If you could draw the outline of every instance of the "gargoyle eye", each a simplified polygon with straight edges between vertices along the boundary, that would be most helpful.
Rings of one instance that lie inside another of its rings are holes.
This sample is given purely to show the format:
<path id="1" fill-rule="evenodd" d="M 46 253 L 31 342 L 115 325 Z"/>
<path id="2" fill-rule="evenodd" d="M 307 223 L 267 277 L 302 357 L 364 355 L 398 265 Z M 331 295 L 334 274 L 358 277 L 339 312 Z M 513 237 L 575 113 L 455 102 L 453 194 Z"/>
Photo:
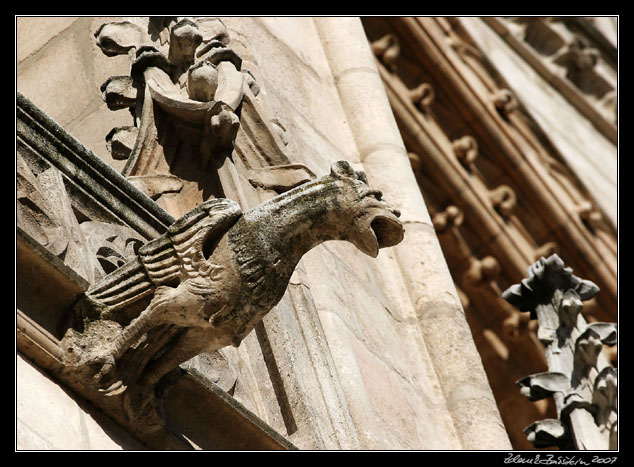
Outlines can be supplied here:
<path id="1" fill-rule="evenodd" d="M 379 190 L 373 189 L 369 189 L 365 196 L 371 196 L 375 198 L 379 201 L 383 200 L 382 199 L 383 193 Z"/>

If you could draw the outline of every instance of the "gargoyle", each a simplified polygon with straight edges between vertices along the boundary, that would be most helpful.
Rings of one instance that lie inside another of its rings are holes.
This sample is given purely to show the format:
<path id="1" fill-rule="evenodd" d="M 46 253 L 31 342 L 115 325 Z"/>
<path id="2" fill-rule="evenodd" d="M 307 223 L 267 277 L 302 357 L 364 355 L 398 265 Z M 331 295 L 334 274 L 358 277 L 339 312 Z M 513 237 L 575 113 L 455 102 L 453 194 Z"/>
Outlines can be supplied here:
<path id="1" fill-rule="evenodd" d="M 138 249 L 138 256 L 104 278 L 89 289 L 75 307 L 78 324 L 64 338 L 69 365 L 76 368 L 90 368 L 89 375 L 94 375 L 98 389 L 111 396 L 123 393 L 132 386 L 151 388 L 164 376 L 183 362 L 203 352 L 210 352 L 229 345 L 237 346 L 263 317 L 281 300 L 295 267 L 305 253 L 325 241 L 342 240 L 350 242 L 369 256 L 376 257 L 380 248 L 396 245 L 402 240 L 404 232 L 399 213 L 383 201 L 381 192 L 370 188 L 364 173 L 355 170 L 345 161 L 334 163 L 330 174 L 298 186 L 244 213 L 236 202 L 226 199 L 212 199 L 201 204 L 170 226 L 166 233 Z"/>

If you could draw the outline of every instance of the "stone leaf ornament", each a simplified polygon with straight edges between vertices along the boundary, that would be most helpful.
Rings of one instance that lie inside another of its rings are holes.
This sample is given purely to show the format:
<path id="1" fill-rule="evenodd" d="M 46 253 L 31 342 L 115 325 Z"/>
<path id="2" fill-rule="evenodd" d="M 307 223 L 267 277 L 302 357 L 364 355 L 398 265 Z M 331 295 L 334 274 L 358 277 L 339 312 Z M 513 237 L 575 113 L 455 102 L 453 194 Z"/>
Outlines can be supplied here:
<path id="1" fill-rule="evenodd" d="M 232 345 L 237 346 L 263 317 L 281 300 L 296 265 L 305 253 L 325 241 L 342 240 L 350 242 L 368 256 L 377 257 L 380 248 L 394 246 L 403 239 L 404 231 L 399 212 L 383 201 L 381 192 L 369 187 L 364 173 L 353 169 L 346 161 L 333 163 L 330 174 L 303 184 L 243 213 L 235 201 L 227 199 L 211 199 L 198 206 L 169 227 L 166 233 L 140 247 L 136 257 L 92 286 L 75 306 L 75 323 L 63 340 L 68 369 L 85 378 L 85 384 L 107 396 L 122 396 L 130 420 L 144 420 L 143 429 L 149 430 L 148 411 L 156 411 L 156 407 L 150 403 L 156 383 L 180 364 L 199 354 Z"/>

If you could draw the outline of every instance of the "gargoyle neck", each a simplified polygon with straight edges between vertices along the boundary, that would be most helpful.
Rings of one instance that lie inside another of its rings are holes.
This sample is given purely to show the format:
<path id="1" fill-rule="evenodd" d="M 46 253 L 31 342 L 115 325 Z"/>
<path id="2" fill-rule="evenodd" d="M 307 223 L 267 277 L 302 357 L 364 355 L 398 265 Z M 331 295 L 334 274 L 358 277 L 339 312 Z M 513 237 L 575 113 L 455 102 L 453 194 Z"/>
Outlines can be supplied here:
<path id="1" fill-rule="evenodd" d="M 245 227 L 249 229 L 262 247 L 280 254 L 280 260 L 294 268 L 304 254 L 321 243 L 330 240 L 340 240 L 348 223 L 342 221 L 343 202 L 338 195 L 341 189 L 327 177 L 326 177 L 293 189 L 268 201 L 244 214 Z"/>

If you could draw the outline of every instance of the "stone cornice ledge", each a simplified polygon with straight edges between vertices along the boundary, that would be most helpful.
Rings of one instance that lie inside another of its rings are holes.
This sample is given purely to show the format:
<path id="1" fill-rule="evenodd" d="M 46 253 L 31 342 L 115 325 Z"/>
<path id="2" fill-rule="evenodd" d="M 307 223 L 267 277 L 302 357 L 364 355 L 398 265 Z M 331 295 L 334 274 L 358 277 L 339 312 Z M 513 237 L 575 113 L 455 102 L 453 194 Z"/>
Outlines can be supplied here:
<path id="1" fill-rule="evenodd" d="M 107 208 L 115 216 L 122 220 L 147 238 L 151 238 L 163 232 L 174 221 L 173 217 L 82 144 L 28 99 L 18 91 L 16 99 L 16 120 L 18 141 L 28 145 L 81 187 L 85 191 Z"/>

